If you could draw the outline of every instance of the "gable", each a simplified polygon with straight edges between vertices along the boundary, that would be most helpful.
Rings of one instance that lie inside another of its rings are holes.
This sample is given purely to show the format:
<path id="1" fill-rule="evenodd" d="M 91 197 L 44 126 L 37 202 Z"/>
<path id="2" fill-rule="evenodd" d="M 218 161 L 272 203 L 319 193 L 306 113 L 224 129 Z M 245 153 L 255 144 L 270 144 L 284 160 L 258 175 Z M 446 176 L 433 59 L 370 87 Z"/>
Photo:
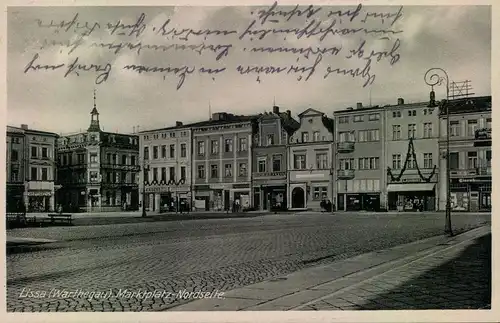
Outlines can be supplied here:
<path id="1" fill-rule="evenodd" d="M 299 118 L 315 116 L 322 116 L 324 113 L 320 111 L 310 108 L 306 110 L 298 115 L 299 117 Z"/>

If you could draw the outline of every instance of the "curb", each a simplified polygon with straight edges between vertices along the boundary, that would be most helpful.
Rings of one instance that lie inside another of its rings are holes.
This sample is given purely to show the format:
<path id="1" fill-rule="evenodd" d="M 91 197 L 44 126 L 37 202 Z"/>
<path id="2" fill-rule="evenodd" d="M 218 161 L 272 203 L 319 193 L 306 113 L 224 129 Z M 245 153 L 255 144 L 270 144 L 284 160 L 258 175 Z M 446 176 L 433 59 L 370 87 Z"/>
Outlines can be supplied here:
<path id="1" fill-rule="evenodd" d="M 223 299 L 207 299 L 197 300 L 166 309 L 170 311 L 245 310 L 284 310 L 297 309 L 342 291 L 371 279 L 375 278 L 395 269 L 410 265 L 419 260 L 456 247 L 491 232 L 491 226 L 481 226 L 452 237 L 437 236 L 382 250 L 362 254 L 348 259 L 304 269 L 285 276 L 272 279 L 225 292 Z"/>

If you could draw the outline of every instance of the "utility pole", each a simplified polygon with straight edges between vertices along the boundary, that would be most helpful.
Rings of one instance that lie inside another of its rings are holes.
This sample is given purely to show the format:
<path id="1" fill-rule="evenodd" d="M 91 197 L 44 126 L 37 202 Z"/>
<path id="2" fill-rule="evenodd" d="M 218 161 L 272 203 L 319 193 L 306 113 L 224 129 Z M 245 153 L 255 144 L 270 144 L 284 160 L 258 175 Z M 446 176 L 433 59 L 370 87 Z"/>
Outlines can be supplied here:
<path id="1" fill-rule="evenodd" d="M 144 155 L 143 157 L 143 181 L 142 200 L 142 217 L 146 217 L 147 216 L 146 209 L 146 193 L 145 188 L 146 184 L 148 181 L 146 176 L 146 172 L 149 170 L 149 166 L 146 165 L 146 160 Z"/>

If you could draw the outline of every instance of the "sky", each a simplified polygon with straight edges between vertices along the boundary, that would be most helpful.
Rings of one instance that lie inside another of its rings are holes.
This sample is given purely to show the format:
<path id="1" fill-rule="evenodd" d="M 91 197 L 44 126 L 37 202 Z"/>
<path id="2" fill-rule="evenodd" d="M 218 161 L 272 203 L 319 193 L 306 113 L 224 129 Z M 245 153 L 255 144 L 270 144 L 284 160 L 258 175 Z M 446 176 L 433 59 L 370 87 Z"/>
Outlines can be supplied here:
<path id="1" fill-rule="evenodd" d="M 17 126 L 25 124 L 32 128 L 60 133 L 69 133 L 86 130 L 89 125 L 95 89 L 101 127 L 106 131 L 129 132 L 173 126 L 177 120 L 186 123 L 208 119 L 210 112 L 230 112 L 236 114 L 253 114 L 271 110 L 274 103 L 284 110 L 291 110 L 294 116 L 309 108 L 317 109 L 331 116 L 334 111 L 347 108 L 361 102 L 365 105 L 395 104 L 400 96 L 408 103 L 428 100 L 430 88 L 424 81 L 424 74 L 431 67 L 445 68 L 451 81 L 470 80 L 476 95 L 491 95 L 491 10 L 489 6 L 404 6 L 399 19 L 391 26 L 394 17 L 383 20 L 373 17 L 362 20 L 368 12 L 397 13 L 400 7 L 362 7 L 359 15 L 351 23 L 348 16 L 337 17 L 337 28 L 375 28 L 402 32 L 387 37 L 371 34 L 330 35 L 321 41 L 316 37 L 298 39 L 278 33 L 259 40 L 244 36 L 242 40 L 238 38 L 255 18 L 255 28 L 300 28 L 314 20 L 327 27 L 335 17 L 327 17 L 328 11 L 353 10 L 357 7 L 324 7 L 314 17 L 296 16 L 287 21 L 278 16 L 273 18 L 280 21 L 261 24 L 257 15 L 260 8 L 240 7 L 60 7 L 53 8 L 9 7 L 7 14 L 7 124 Z M 240 75 L 236 66 L 312 66 L 319 56 L 311 54 L 308 58 L 290 53 L 251 53 L 251 47 L 304 48 L 310 47 L 314 49 L 336 47 L 342 50 L 336 55 L 324 53 L 314 73 L 308 81 L 297 79 L 299 75 L 283 73 L 271 75 Z M 191 50 L 154 51 L 146 48 L 139 53 L 124 48 L 116 54 L 105 48 L 89 48 L 91 43 L 128 42 L 161 45 L 181 44 L 232 45 L 228 55 L 217 61 L 209 49 L 200 54 Z M 344 76 L 334 73 L 324 78 L 326 67 L 346 69 L 364 68 L 367 61 L 356 57 L 348 59 L 350 49 L 355 49 L 364 41 L 365 55 L 371 52 L 390 51 L 396 42 L 400 45 L 393 53 L 399 55 L 399 60 L 391 65 L 389 56 L 377 62 L 376 56 L 371 59 L 370 74 L 377 76 L 372 84 L 364 87 L 365 78 Z M 219 68 L 226 67 L 226 72 L 211 75 L 188 74 L 181 88 L 177 89 L 179 78 L 173 74 L 139 73 L 122 68 L 130 64 L 152 67 L 166 67 Z M 43 46 L 44 42 L 76 40 L 85 28 L 78 31 L 39 27 L 38 18 L 44 26 L 71 20 L 77 13 L 80 26 L 99 24 L 77 49 L 69 55 L 67 47 Z M 236 34 L 225 36 L 189 36 L 188 41 L 155 34 L 169 18 L 168 27 L 197 30 L 236 30 Z M 64 77 L 68 67 L 77 57 L 80 64 L 106 66 L 109 62 L 111 70 L 106 81 L 96 85 L 97 73 L 82 70 L 79 75 L 72 73 Z M 106 23 L 134 24 L 143 12 L 146 28 L 139 36 L 111 35 Z M 54 70 L 25 69 L 37 53 L 39 58 L 32 65 L 66 65 Z M 445 87 L 435 87 L 438 100 L 445 97 Z M 294 7 L 283 7 L 275 10 L 289 11 Z"/>

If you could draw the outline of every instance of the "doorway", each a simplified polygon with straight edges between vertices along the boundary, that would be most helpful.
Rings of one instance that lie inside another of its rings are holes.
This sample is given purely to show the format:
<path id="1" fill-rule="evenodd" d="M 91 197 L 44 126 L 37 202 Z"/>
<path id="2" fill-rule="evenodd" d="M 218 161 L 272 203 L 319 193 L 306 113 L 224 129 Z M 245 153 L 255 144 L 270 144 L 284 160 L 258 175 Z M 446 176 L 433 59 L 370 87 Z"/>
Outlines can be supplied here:
<path id="1" fill-rule="evenodd" d="M 292 190 L 292 208 L 304 208 L 305 206 L 305 196 L 303 188 L 299 187 L 297 187 Z"/>

